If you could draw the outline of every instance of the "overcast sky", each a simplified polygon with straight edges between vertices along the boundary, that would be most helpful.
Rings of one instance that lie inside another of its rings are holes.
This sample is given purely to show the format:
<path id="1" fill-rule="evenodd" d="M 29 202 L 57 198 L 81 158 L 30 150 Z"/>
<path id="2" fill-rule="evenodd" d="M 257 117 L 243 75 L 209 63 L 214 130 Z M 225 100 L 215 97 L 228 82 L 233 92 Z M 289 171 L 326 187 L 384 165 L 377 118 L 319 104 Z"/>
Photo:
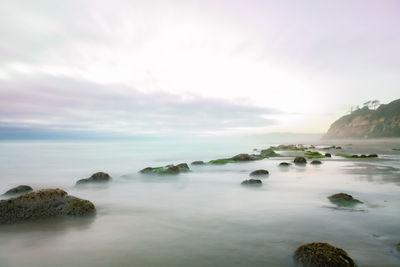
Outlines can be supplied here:
<path id="1" fill-rule="evenodd" d="M 400 97 L 400 1 L 337 0 L 333 1 L 237 1 L 233 0 L 173 1 L 112 1 L 0 0 L 0 131 L 12 132 L 12 129 L 75 132 L 138 134 L 222 134 L 284 132 L 324 133 L 333 121 L 345 113 L 350 107 L 376 98 L 384 104 Z"/>

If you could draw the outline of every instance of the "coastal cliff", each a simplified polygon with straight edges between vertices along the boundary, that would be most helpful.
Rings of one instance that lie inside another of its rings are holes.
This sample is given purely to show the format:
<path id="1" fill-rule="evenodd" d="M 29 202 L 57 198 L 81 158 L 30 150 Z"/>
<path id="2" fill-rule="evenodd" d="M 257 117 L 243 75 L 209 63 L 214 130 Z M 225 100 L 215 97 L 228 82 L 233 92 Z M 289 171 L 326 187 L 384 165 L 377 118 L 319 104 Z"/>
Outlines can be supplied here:
<path id="1" fill-rule="evenodd" d="M 380 106 L 375 110 L 370 109 L 366 107 L 354 111 L 350 114 L 344 116 L 335 121 L 330 127 L 328 131 L 323 138 L 325 139 L 348 138 L 373 138 L 396 137 L 400 137 L 400 99 L 393 101 L 388 104 L 384 104 Z"/>

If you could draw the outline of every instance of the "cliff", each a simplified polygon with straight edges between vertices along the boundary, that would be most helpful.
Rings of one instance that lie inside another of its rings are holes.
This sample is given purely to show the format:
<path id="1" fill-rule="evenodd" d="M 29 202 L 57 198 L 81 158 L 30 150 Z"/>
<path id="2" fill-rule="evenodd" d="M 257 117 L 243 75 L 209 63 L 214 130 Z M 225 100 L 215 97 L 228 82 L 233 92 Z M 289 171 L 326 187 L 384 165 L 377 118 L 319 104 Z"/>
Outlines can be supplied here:
<path id="1" fill-rule="evenodd" d="M 376 110 L 372 110 L 367 107 L 362 108 L 340 118 L 333 123 L 323 138 L 327 139 L 346 138 L 373 138 L 396 137 L 400 137 L 400 98 L 388 104 L 381 105 Z"/>

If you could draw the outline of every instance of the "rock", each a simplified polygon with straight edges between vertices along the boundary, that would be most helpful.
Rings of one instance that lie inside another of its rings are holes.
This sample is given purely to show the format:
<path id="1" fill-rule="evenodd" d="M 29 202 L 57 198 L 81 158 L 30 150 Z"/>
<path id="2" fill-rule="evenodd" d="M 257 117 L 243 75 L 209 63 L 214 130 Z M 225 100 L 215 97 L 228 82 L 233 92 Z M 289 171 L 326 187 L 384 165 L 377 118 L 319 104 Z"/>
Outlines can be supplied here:
<path id="1" fill-rule="evenodd" d="M 351 195 L 343 193 L 338 193 L 328 197 L 329 200 L 333 203 L 339 206 L 353 206 L 360 203 L 364 203 L 354 198 Z"/>
<path id="2" fill-rule="evenodd" d="M 294 159 L 294 163 L 297 164 L 306 164 L 307 162 L 305 158 L 303 157 L 297 157 Z"/>
<path id="3" fill-rule="evenodd" d="M 261 170 L 256 170 L 250 173 L 250 176 L 265 176 L 269 174 L 268 170 L 267 170 L 259 169 Z"/>
<path id="4" fill-rule="evenodd" d="M 342 149 L 342 147 L 338 146 L 336 147 L 334 148 L 336 149 Z"/>
<path id="5" fill-rule="evenodd" d="M 218 159 L 209 161 L 210 164 L 221 165 L 229 163 L 236 163 L 238 162 L 230 158 L 227 159 L 225 158 L 221 159 Z"/>
<path id="6" fill-rule="evenodd" d="M 400 243 L 398 243 L 396 247 L 397 250 L 400 254 Z"/>
<path id="7" fill-rule="evenodd" d="M 253 185 L 260 186 L 262 185 L 262 181 L 258 179 L 247 179 L 249 180 L 245 180 L 240 184 L 245 185 Z"/>
<path id="8" fill-rule="evenodd" d="M 73 216 L 82 216 L 92 214 L 95 212 L 95 207 L 92 202 L 68 195 L 64 190 L 58 189 L 45 189 L 24 194 L 18 197 L 0 201 L 0 224 L 11 224 L 24 221 L 51 217 L 68 215 Z"/>
<path id="9" fill-rule="evenodd" d="M 194 161 L 190 164 L 195 165 L 203 165 L 206 163 L 203 161 Z"/>
<path id="10" fill-rule="evenodd" d="M 252 156 L 248 154 L 239 154 L 231 158 L 232 160 L 237 161 L 252 161 L 256 159 Z"/>
<path id="11" fill-rule="evenodd" d="M 180 163 L 182 164 L 174 165 L 169 165 L 161 167 L 149 167 L 145 168 L 138 172 L 145 174 L 156 174 L 160 175 L 171 174 L 178 174 L 182 172 L 189 172 L 190 170 L 189 166 L 185 163 Z"/>
<path id="12" fill-rule="evenodd" d="M 305 156 L 308 158 L 322 158 L 326 157 L 317 151 L 307 151 L 304 153 L 304 157 Z"/>
<path id="13" fill-rule="evenodd" d="M 367 156 L 370 158 L 375 158 L 379 156 L 376 154 L 371 154 Z"/>
<path id="14" fill-rule="evenodd" d="M 26 185 L 20 185 L 18 186 L 13 188 L 9 190 L 2 195 L 7 196 L 13 195 L 25 193 L 29 192 L 33 190 L 30 186 Z"/>
<path id="15" fill-rule="evenodd" d="M 108 182 L 112 179 L 111 178 L 109 175 L 109 174 L 102 172 L 96 172 L 98 173 L 94 173 L 91 177 L 83 179 L 78 180 L 76 184 L 78 185 L 79 184 L 96 183 L 103 183 Z"/>
<path id="16" fill-rule="evenodd" d="M 312 160 L 310 164 L 314 165 L 318 165 L 322 164 L 322 162 L 318 160 L 313 160 L 313 162 Z"/>
<path id="17" fill-rule="evenodd" d="M 291 165 L 290 163 L 285 162 L 281 162 L 279 165 L 279 167 L 287 167 Z"/>
<path id="18" fill-rule="evenodd" d="M 324 155 L 325 157 L 329 157 L 330 159 L 331 155 L 330 153 L 325 153 Z"/>
<path id="19" fill-rule="evenodd" d="M 343 249 L 335 247 L 327 243 L 314 242 L 316 243 L 311 243 L 305 244 L 297 248 L 294 254 L 294 258 L 296 262 L 304 266 L 313 267 L 353 267 L 357 265 L 354 262 L 350 257 Z"/>
<path id="20" fill-rule="evenodd" d="M 181 163 L 175 166 L 179 167 L 178 168 L 180 172 L 189 172 L 190 170 L 189 165 L 188 167 L 187 163 Z"/>
<path id="21" fill-rule="evenodd" d="M 275 152 L 272 148 L 267 148 L 269 149 L 264 149 L 260 151 L 260 157 L 264 158 L 267 157 L 276 157 L 281 156 Z"/>

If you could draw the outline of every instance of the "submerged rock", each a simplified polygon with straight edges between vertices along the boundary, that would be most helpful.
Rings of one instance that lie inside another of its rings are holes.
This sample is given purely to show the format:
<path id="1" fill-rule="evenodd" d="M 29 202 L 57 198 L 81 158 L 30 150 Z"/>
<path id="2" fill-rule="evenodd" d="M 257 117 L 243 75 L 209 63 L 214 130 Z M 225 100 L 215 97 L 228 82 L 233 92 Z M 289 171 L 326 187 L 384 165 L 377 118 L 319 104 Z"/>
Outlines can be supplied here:
<path id="1" fill-rule="evenodd" d="M 92 176 L 88 178 L 78 180 L 76 183 L 77 185 L 79 184 L 96 183 L 102 183 L 109 182 L 111 179 L 110 175 L 104 172 L 99 172 L 92 174 Z"/>
<path id="2" fill-rule="evenodd" d="M 251 161 L 256 160 L 256 158 L 248 154 L 239 154 L 231 158 L 232 160 L 237 161 Z"/>
<path id="3" fill-rule="evenodd" d="M 276 157 L 281 156 L 275 152 L 272 148 L 267 148 L 269 149 L 264 149 L 260 151 L 260 157 L 264 158 L 267 157 Z"/>
<path id="4" fill-rule="evenodd" d="M 19 194 L 25 193 L 29 192 L 33 190 L 32 187 L 31 187 L 27 185 L 20 185 L 18 186 L 13 188 L 9 190 L 2 195 L 7 196 L 9 196 Z"/>
<path id="5" fill-rule="evenodd" d="M 318 165 L 322 164 L 322 162 L 318 160 L 313 160 L 313 162 L 312 160 L 310 164 L 314 165 Z"/>
<path id="6" fill-rule="evenodd" d="M 364 203 L 360 201 L 359 200 L 355 199 L 350 195 L 345 193 L 338 193 L 328 197 L 329 200 L 333 203 L 339 206 L 353 206 L 360 203 Z"/>
<path id="7" fill-rule="evenodd" d="M 285 162 L 281 162 L 279 165 L 279 167 L 287 167 L 291 165 L 290 163 Z"/>
<path id="8" fill-rule="evenodd" d="M 156 174 L 160 175 L 171 174 L 178 174 L 182 172 L 189 172 L 190 170 L 189 166 L 185 163 L 180 163 L 182 164 L 174 165 L 169 165 L 161 167 L 149 167 L 145 168 L 138 172 L 145 174 Z"/>
<path id="9" fill-rule="evenodd" d="M 297 164 L 306 164 L 307 162 L 305 158 L 303 157 L 297 157 L 294 159 L 294 163 Z"/>
<path id="10" fill-rule="evenodd" d="M 325 153 L 324 155 L 325 157 L 329 157 L 330 159 L 331 155 L 330 153 Z"/>
<path id="11" fill-rule="evenodd" d="M 368 157 L 371 158 L 375 158 L 379 156 L 376 154 L 369 154 Z"/>
<path id="12" fill-rule="evenodd" d="M 245 180 L 240 184 L 245 185 L 253 185 L 260 186 L 262 185 L 262 181 L 259 179 L 247 179 L 249 180 Z"/>
<path id="13" fill-rule="evenodd" d="M 203 161 L 194 161 L 190 164 L 195 165 L 203 165 L 206 163 Z"/>
<path id="14" fill-rule="evenodd" d="M 294 254 L 294 258 L 296 262 L 304 266 L 313 267 L 353 267 L 357 265 L 354 262 L 347 253 L 347 252 L 340 248 L 335 247 L 327 243 L 314 242 L 316 243 L 311 243 L 305 244 L 297 248 Z"/>
<path id="15" fill-rule="evenodd" d="M 269 174 L 268 170 L 267 170 L 259 169 L 261 170 L 256 170 L 250 173 L 250 176 L 265 176 Z"/>
<path id="16" fill-rule="evenodd" d="M 68 215 L 73 216 L 82 216 L 92 214 L 95 212 L 95 207 L 92 202 L 68 195 L 64 190 L 58 189 L 45 189 L 24 194 L 18 197 L 0 201 L 0 224 L 11 224 L 29 220 L 39 219 L 43 218 Z"/>

